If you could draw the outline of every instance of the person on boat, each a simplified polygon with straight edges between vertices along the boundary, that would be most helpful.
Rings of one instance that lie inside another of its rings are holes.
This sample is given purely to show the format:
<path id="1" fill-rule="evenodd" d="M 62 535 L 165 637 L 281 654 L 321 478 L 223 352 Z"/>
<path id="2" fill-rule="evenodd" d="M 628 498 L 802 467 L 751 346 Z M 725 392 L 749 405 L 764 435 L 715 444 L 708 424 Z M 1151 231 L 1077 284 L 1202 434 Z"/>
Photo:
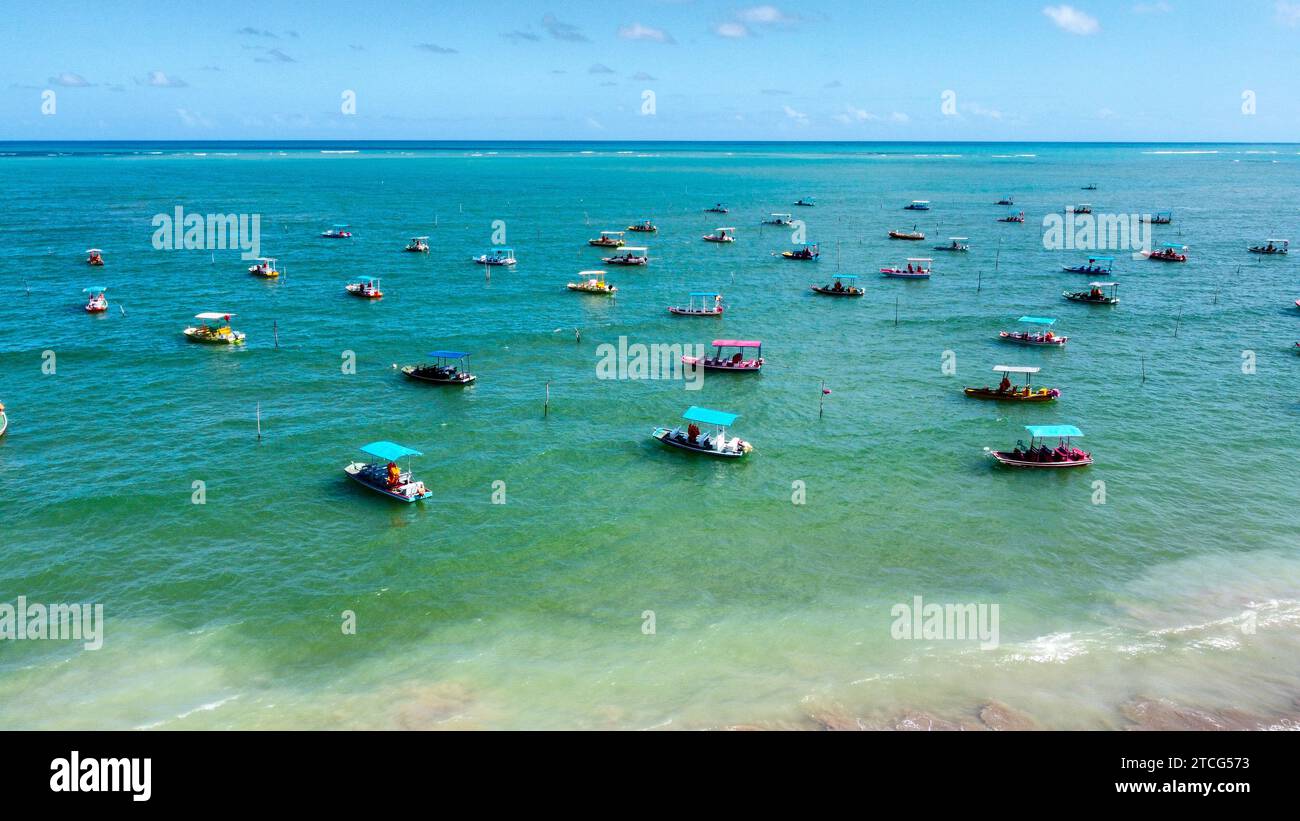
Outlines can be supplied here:
<path id="1" fill-rule="evenodd" d="M 697 441 L 700 434 L 700 428 L 693 422 L 689 424 L 687 432 L 689 442 L 694 445 L 698 443 Z"/>
<path id="2" fill-rule="evenodd" d="M 390 489 L 396 489 L 400 484 L 400 467 L 394 462 L 390 461 L 386 467 L 387 477 L 387 484 Z"/>
<path id="3" fill-rule="evenodd" d="M 1100 299 L 1103 297 L 1103 293 L 1099 287 L 1094 286 L 1089 293 L 1089 299 Z"/>
<path id="4" fill-rule="evenodd" d="M 837 292 L 842 292 L 844 289 L 842 282 L 837 279 L 831 289 Z"/>
<path id="5" fill-rule="evenodd" d="M 1008 375 L 1004 373 L 998 387 L 998 392 L 1007 392 L 1013 387 Z"/>

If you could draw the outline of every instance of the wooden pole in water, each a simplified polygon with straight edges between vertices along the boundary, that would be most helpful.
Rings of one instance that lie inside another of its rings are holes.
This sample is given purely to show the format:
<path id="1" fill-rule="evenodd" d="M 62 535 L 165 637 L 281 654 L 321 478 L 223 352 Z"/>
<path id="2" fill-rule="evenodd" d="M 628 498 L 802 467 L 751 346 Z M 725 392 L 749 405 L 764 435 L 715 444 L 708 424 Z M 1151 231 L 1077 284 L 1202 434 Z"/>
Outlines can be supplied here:
<path id="1" fill-rule="evenodd" d="M 1174 338 L 1177 338 L 1180 324 L 1181 322 L 1182 310 L 1180 310 L 1176 322 L 1174 332 Z"/>
<path id="2" fill-rule="evenodd" d="M 260 443 L 262 436 L 260 424 L 260 402 L 258 402 L 256 411 L 257 425 L 257 438 Z"/>
<path id="3" fill-rule="evenodd" d="M 30 297 L 30 286 L 29 281 L 25 279 L 24 283 L 25 285 L 25 292 L 26 296 Z"/>
<path id="4" fill-rule="evenodd" d="M 1145 357 L 1141 357 L 1141 370 L 1142 378 L 1141 380 L 1144 385 L 1146 377 L 1145 370 Z"/>
<path id="5" fill-rule="evenodd" d="M 126 316 L 126 312 L 124 307 L 120 302 L 119 304 L 119 309 L 122 316 L 124 317 Z"/>
<path id="6" fill-rule="evenodd" d="M 899 298 L 896 296 L 895 326 L 897 327 L 899 319 Z"/>
<path id="7" fill-rule="evenodd" d="M 823 378 L 820 383 L 819 398 L 819 419 L 824 417 L 824 411 L 825 382 Z"/>
<path id="8" fill-rule="evenodd" d="M 550 382 L 547 380 L 545 389 L 546 393 L 546 397 L 544 407 L 544 416 L 549 413 L 549 402 Z"/>
<path id="9" fill-rule="evenodd" d="M 982 290 L 982 269 L 977 272 L 977 293 Z"/>

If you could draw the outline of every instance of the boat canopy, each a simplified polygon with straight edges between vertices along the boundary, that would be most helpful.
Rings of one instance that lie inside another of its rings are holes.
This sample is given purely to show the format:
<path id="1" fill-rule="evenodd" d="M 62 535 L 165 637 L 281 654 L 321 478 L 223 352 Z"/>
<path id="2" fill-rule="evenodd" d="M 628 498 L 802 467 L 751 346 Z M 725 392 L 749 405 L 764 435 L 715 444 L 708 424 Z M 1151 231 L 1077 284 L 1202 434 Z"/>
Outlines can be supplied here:
<path id="1" fill-rule="evenodd" d="M 421 452 L 389 441 L 376 441 L 363 446 L 361 450 L 367 454 L 391 461 L 396 461 L 404 457 L 424 455 Z"/>
<path id="2" fill-rule="evenodd" d="M 579 276 L 604 276 L 607 272 L 603 270 L 585 270 L 577 272 Z"/>
<path id="3" fill-rule="evenodd" d="M 350 227 L 349 224 L 333 224 L 332 227 L 338 229 Z"/>
<path id="4" fill-rule="evenodd" d="M 858 275 L 840 275 L 838 274 L 833 278 L 837 280 L 850 279 L 859 279 Z"/>
<path id="5" fill-rule="evenodd" d="M 695 406 L 691 406 L 683 413 L 682 418 L 691 421 L 714 425 L 725 428 L 730 426 L 737 419 L 739 415 Z"/>
<path id="6" fill-rule="evenodd" d="M 1057 319 L 1029 316 L 1022 316 L 1018 318 L 1018 322 L 1031 324 L 1054 325 Z"/>
<path id="7" fill-rule="evenodd" d="M 720 232 L 726 232 L 730 231 L 733 232 L 737 229 L 734 227 L 720 227 L 715 229 L 715 231 Z"/>
<path id="8" fill-rule="evenodd" d="M 211 312 L 205 312 L 195 315 L 195 319 L 206 320 L 227 320 L 238 315 L 233 313 Z"/>
<path id="9" fill-rule="evenodd" d="M 600 231 L 601 236 L 606 236 L 615 235 L 620 236 L 624 235 L 625 231 Z"/>
<path id="10" fill-rule="evenodd" d="M 90 248 L 92 249 L 87 249 L 86 253 L 102 253 L 102 249 L 94 248 Z"/>
<path id="11" fill-rule="evenodd" d="M 1038 373 L 1041 369 L 1036 366 L 1019 366 L 997 365 L 992 368 L 993 371 L 1003 373 L 1028 374 L 1033 374 Z"/>
<path id="12" fill-rule="evenodd" d="M 921 262 L 928 263 L 933 262 L 933 258 L 907 258 L 907 262 Z"/>
<path id="13" fill-rule="evenodd" d="M 466 352 L 440 350 L 436 350 L 428 353 L 428 357 L 436 358 L 457 360 L 467 358 L 470 354 Z"/>
<path id="14" fill-rule="evenodd" d="M 1025 429 L 1031 436 L 1036 438 L 1047 437 L 1082 437 L 1084 434 L 1076 427 L 1072 425 L 1026 425 Z"/>
<path id="15" fill-rule="evenodd" d="M 351 281 L 353 282 L 362 283 L 373 283 L 379 281 L 379 277 L 369 276 L 362 276 L 357 278 Z"/>
<path id="16" fill-rule="evenodd" d="M 715 347 L 761 348 L 761 341 L 737 340 L 724 340 L 714 340 L 711 344 Z"/>
<path id="17" fill-rule="evenodd" d="M 411 238 L 413 241 L 428 240 L 430 236 L 424 235 L 426 236 L 416 236 Z"/>
<path id="18" fill-rule="evenodd" d="M 272 263 L 277 261 L 277 258 L 267 257 L 257 257 L 257 262 L 268 262 Z"/>
<path id="19" fill-rule="evenodd" d="M 626 253 L 636 251 L 648 251 L 648 247 L 634 246 L 623 246 L 622 251 Z"/>
<path id="20" fill-rule="evenodd" d="M 1091 287 L 1113 287 L 1118 286 L 1119 282 L 1092 282 L 1088 284 Z"/>
<path id="21" fill-rule="evenodd" d="M 1111 261 L 1113 262 L 1115 258 L 1111 256 L 1090 256 L 1088 261 Z"/>
<path id="22" fill-rule="evenodd" d="M 107 286 L 90 286 L 92 287 L 83 288 L 83 293 L 101 293 L 107 290 Z"/>
<path id="23" fill-rule="evenodd" d="M 1180 243 L 1168 242 L 1161 244 L 1161 248 L 1182 250 L 1187 248 L 1187 246 Z"/>
<path id="24" fill-rule="evenodd" d="M 912 203 L 910 204 L 929 204 L 930 202 L 931 201 L 925 200 L 914 200 L 910 202 Z"/>
<path id="25" fill-rule="evenodd" d="M 958 236 L 952 236 L 948 239 L 955 241 L 961 241 L 968 240 L 970 237 Z"/>
<path id="26" fill-rule="evenodd" d="M 1289 240 L 1286 239 L 1270 238 L 1265 241 L 1269 243 L 1278 243 L 1286 245 L 1289 244 Z"/>
<path id="27" fill-rule="evenodd" d="M 714 292 L 690 292 L 689 296 L 694 297 L 715 297 L 719 295 Z"/>

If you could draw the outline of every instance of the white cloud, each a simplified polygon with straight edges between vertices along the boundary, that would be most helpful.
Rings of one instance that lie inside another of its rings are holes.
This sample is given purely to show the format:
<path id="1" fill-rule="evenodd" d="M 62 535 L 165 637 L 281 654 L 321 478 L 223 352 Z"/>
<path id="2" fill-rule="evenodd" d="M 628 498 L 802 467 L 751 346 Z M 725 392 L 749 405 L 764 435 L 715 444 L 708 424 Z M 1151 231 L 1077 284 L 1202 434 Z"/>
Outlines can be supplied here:
<path id="1" fill-rule="evenodd" d="M 807 125 L 809 121 L 807 113 L 797 111 L 787 104 L 783 108 L 785 115 L 800 125 Z"/>
<path id="2" fill-rule="evenodd" d="M 142 81 L 136 81 L 147 86 L 178 88 L 187 87 L 188 83 L 177 77 L 172 77 L 160 70 L 153 70 L 148 72 L 146 78 Z"/>
<path id="3" fill-rule="evenodd" d="M 910 116 L 901 112 L 892 112 L 889 118 L 891 122 L 900 123 L 905 123 L 910 122 Z"/>
<path id="4" fill-rule="evenodd" d="M 639 21 L 627 26 L 619 27 L 618 36 L 623 39 L 632 40 L 647 40 L 667 44 L 676 44 L 674 38 L 664 30 L 643 25 Z"/>
<path id="5" fill-rule="evenodd" d="M 1000 110 L 986 107 L 977 102 L 968 103 L 963 106 L 966 111 L 973 115 L 995 120 L 1002 120 L 1003 114 Z"/>
<path id="6" fill-rule="evenodd" d="M 845 111 L 841 113 L 834 115 L 833 119 L 844 124 L 849 124 L 857 122 L 865 122 L 879 119 L 877 116 L 863 109 L 856 108 L 852 106 L 846 106 Z"/>
<path id="7" fill-rule="evenodd" d="M 748 37 L 751 34 L 747 26 L 737 22 L 725 22 L 716 25 L 713 30 L 715 34 L 722 37 L 732 39 L 739 39 Z"/>
<path id="8" fill-rule="evenodd" d="M 1173 8 L 1169 3 L 1164 0 L 1157 0 L 1157 2 L 1147 3 L 1144 2 L 1136 4 L 1133 8 L 1134 13 L 1141 14 L 1160 14 L 1173 12 Z"/>
<path id="9" fill-rule="evenodd" d="M 784 13 L 776 7 L 771 5 L 761 5 L 743 9 L 736 15 L 741 21 L 757 24 L 768 25 L 787 24 L 797 22 L 798 18 Z"/>
<path id="10" fill-rule="evenodd" d="M 59 74 L 48 79 L 50 84 L 66 87 L 90 87 L 92 84 L 79 74 L 72 72 L 60 72 Z"/>
<path id="11" fill-rule="evenodd" d="M 1057 27 L 1070 33 L 1081 35 L 1091 35 L 1100 31 L 1100 25 L 1097 19 L 1068 5 L 1048 6 L 1043 9 L 1043 13 L 1051 19 Z"/>
<path id="12" fill-rule="evenodd" d="M 1285 26 L 1295 27 L 1300 24 L 1300 3 L 1287 2 L 1287 0 L 1278 0 L 1275 6 L 1277 21 Z"/>
<path id="13" fill-rule="evenodd" d="M 191 128 L 211 128 L 212 122 L 199 113 L 192 112 L 184 108 L 176 108 L 176 113 L 186 127 Z"/>

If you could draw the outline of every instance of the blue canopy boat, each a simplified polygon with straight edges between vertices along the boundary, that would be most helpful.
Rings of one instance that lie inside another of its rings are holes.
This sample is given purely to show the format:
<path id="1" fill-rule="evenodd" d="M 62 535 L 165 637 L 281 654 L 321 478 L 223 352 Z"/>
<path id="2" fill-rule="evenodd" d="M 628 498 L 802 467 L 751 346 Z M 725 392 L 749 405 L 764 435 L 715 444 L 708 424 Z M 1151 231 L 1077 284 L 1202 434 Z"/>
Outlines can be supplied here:
<path id="1" fill-rule="evenodd" d="M 476 380 L 477 376 L 462 369 L 462 364 L 470 357 L 469 353 L 456 351 L 436 350 L 427 354 L 434 362 L 426 364 L 409 365 L 402 368 L 401 372 L 409 378 L 427 383 L 453 385 L 468 385 Z"/>
<path id="2" fill-rule="evenodd" d="M 652 433 L 652 437 L 666 445 L 680 449 L 723 458 L 741 458 L 752 451 L 752 445 L 738 437 L 727 439 L 725 430 L 734 423 L 739 415 L 691 405 L 681 417 L 691 423 L 684 432 L 680 425 L 672 429 L 658 427 Z M 696 423 L 711 426 L 714 430 L 708 433 L 702 433 Z"/>
<path id="3" fill-rule="evenodd" d="M 1089 258 L 1086 264 L 1073 266 L 1062 266 L 1063 272 L 1092 275 L 1108 275 L 1112 273 L 1113 266 L 1115 258 L 1110 256 L 1097 256 Z"/>
<path id="4" fill-rule="evenodd" d="M 348 476 L 368 488 L 391 498 L 408 503 L 430 498 L 433 494 L 427 490 L 423 482 L 415 480 L 412 476 L 409 467 L 410 458 L 423 455 L 420 451 L 387 441 L 376 441 L 362 447 L 361 451 L 379 461 L 353 462 L 343 468 Z M 404 472 L 398 464 L 402 458 L 407 458 L 407 468 Z"/>
<path id="5" fill-rule="evenodd" d="M 1082 437 L 1083 433 L 1074 425 L 1026 425 L 1025 430 L 1031 435 L 1028 448 L 1020 440 L 1012 451 L 997 451 L 985 448 L 985 452 L 1002 464 L 1016 467 L 1039 468 L 1063 468 L 1084 466 L 1092 463 L 1091 454 L 1074 447 L 1070 439 Z M 1050 449 L 1045 444 L 1044 439 L 1057 439 L 1057 447 Z"/>
<path id="6" fill-rule="evenodd" d="M 331 228 L 322 233 L 320 237 L 333 239 L 344 238 L 352 238 L 352 233 L 348 230 L 350 226 L 346 224 L 334 224 Z"/>

